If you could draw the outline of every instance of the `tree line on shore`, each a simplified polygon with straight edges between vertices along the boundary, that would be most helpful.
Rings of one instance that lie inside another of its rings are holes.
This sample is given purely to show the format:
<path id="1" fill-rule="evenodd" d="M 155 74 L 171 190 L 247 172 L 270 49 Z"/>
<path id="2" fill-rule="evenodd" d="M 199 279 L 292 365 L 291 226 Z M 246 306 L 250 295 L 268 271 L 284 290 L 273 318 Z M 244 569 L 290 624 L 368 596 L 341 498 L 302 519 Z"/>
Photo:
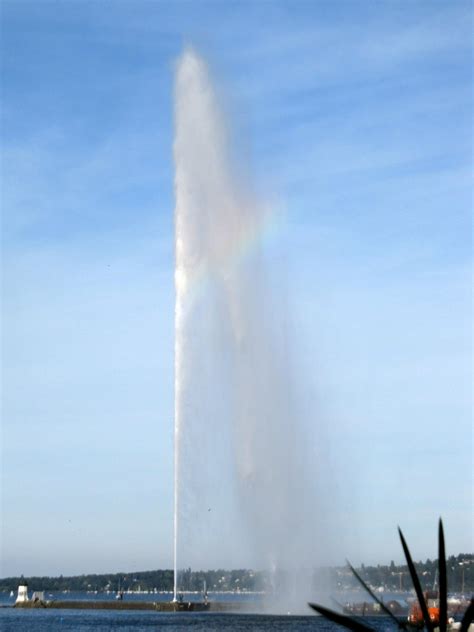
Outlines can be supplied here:
<path id="1" fill-rule="evenodd" d="M 31 590 L 42 590 L 48 592 L 78 591 L 83 592 L 114 592 L 119 590 L 139 592 L 173 591 L 173 570 L 162 570 L 97 574 L 85 574 L 77 576 L 41 577 L 9 577 L 0 579 L 0 591 L 15 591 L 22 581 L 26 581 Z M 209 592 L 216 591 L 254 591 L 271 592 L 280 584 L 285 585 L 284 573 L 271 574 L 265 571 L 254 571 L 247 569 L 194 571 L 189 568 L 179 572 L 179 586 L 182 591 L 202 591 L 205 585 Z M 393 561 L 388 565 L 367 566 L 362 565 L 359 571 L 363 579 L 374 588 L 382 588 L 388 591 L 405 591 L 411 588 L 407 565 L 396 565 Z M 461 554 L 447 558 L 447 579 L 450 592 L 470 594 L 474 591 L 474 554 Z M 353 590 L 357 588 L 357 583 L 348 567 L 327 567 L 314 570 L 308 574 L 308 579 L 315 588 L 321 584 L 334 590 Z M 431 589 L 436 583 L 437 560 L 427 560 L 416 564 L 417 570 L 425 589 Z"/>

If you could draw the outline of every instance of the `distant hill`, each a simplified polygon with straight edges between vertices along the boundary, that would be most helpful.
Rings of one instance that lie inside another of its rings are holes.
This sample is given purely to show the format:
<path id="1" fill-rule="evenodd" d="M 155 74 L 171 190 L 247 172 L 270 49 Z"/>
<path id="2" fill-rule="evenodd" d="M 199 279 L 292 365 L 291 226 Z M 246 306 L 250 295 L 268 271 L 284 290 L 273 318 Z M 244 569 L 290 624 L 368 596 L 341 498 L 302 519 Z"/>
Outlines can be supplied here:
<path id="1" fill-rule="evenodd" d="M 119 587 L 126 591 L 173 591 L 173 571 L 169 569 L 148 571 L 51 577 L 9 577 L 0 579 L 0 591 L 15 591 L 21 581 L 27 581 L 31 590 L 43 590 L 49 592 L 76 591 L 117 591 Z M 188 569 L 180 572 L 180 590 L 185 591 L 202 591 L 205 581 L 208 591 L 270 591 L 274 586 L 284 582 L 285 573 L 281 572 L 275 576 L 263 571 L 253 571 L 248 569 L 195 571 Z M 407 590 L 412 589 L 406 565 L 397 566 L 392 561 L 390 565 L 362 566 L 359 571 L 365 581 L 374 588 L 381 588 L 387 591 Z M 448 588 L 450 592 L 459 592 L 470 593 L 474 592 L 474 554 L 460 554 L 447 558 Z M 348 567 L 327 567 L 314 570 L 308 574 L 308 581 L 316 588 L 323 585 L 334 590 L 355 590 L 358 585 Z M 437 560 L 427 560 L 416 564 L 419 575 L 426 588 L 431 588 L 436 580 Z"/>

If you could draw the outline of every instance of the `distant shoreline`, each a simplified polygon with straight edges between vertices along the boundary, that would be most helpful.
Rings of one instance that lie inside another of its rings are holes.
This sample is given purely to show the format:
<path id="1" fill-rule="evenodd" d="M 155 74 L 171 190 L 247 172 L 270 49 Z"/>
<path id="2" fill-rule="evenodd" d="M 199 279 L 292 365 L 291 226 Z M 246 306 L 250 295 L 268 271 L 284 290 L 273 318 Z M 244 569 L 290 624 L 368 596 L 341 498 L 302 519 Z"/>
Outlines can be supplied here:
<path id="1" fill-rule="evenodd" d="M 86 574 L 66 576 L 13 576 L 0 578 L 0 592 L 16 592 L 18 585 L 25 580 L 31 591 L 38 590 L 59 593 L 69 592 L 98 593 L 114 593 L 121 590 L 129 594 L 171 594 L 173 590 L 173 572 L 170 568 L 160 570 Z M 203 593 L 203 588 L 216 594 L 259 594 L 273 592 L 276 586 L 283 585 L 291 575 L 281 570 L 275 573 L 246 569 L 194 571 L 189 568 L 179 572 L 180 591 L 192 594 Z M 392 563 L 388 565 L 367 566 L 362 564 L 359 571 L 365 581 L 380 592 L 408 592 L 412 587 L 407 566 Z M 299 576 L 305 585 L 315 589 L 322 585 L 331 590 L 352 591 L 357 587 L 357 583 L 347 566 L 335 566 L 300 571 Z M 474 593 L 474 553 L 447 557 L 448 589 L 453 593 Z M 416 566 L 427 587 L 431 587 L 436 579 L 438 561 L 429 559 L 424 562 L 417 562 Z"/>

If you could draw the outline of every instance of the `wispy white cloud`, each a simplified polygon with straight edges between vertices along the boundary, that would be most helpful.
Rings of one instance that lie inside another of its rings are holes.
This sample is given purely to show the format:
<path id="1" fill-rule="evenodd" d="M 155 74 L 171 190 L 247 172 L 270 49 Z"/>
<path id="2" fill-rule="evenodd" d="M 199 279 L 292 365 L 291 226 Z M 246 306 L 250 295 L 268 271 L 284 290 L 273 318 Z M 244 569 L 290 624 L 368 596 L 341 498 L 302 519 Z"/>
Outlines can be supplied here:
<path id="1" fill-rule="evenodd" d="M 6 246 L 14 246 L 15 237 L 31 229 L 51 235 L 62 234 L 70 228 L 85 232 L 107 224 L 109 228 L 119 225 L 121 209 L 130 204 L 132 194 L 135 198 L 136 213 L 130 216 L 138 222 L 148 214 L 160 217 L 165 209 L 168 215 L 172 204 L 172 185 L 169 178 L 169 167 L 163 165 L 156 150 L 157 138 L 147 133 L 127 133 L 111 136 L 89 146 L 80 148 L 76 145 L 81 140 L 71 138 L 64 130 L 57 129 L 44 131 L 25 141 L 11 143 L 5 147 L 4 156 L 2 203 L 5 230 L 9 237 Z"/>

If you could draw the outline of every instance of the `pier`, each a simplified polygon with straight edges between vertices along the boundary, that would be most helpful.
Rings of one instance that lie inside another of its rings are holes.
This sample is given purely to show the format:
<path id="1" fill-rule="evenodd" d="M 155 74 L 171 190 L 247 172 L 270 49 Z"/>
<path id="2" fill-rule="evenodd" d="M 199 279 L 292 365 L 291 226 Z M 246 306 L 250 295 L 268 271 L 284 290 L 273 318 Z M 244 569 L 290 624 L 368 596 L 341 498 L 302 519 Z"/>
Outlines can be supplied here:
<path id="1" fill-rule="evenodd" d="M 199 602 L 185 601 L 179 602 L 171 601 L 159 602 L 131 601 L 61 600 L 29 600 L 31 601 L 19 602 L 12 606 L 16 608 L 41 609 L 109 610 L 121 610 L 171 612 L 250 612 L 255 609 L 255 604 L 239 602 Z"/>

